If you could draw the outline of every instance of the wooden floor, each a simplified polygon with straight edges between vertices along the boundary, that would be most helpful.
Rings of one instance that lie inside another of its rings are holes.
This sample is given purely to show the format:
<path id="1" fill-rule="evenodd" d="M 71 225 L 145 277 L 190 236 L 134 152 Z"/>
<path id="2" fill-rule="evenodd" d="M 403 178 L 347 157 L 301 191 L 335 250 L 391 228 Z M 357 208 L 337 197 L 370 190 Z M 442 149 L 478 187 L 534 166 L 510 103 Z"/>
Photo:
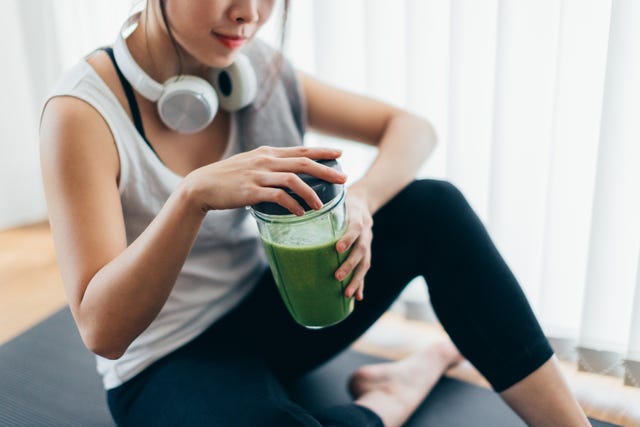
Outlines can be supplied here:
<path id="1" fill-rule="evenodd" d="M 48 225 L 44 223 L 0 232 L 0 345 L 65 306 L 65 295 L 55 258 L 53 245 Z M 640 389 L 623 386 L 620 379 L 576 371 L 575 365 L 562 362 L 562 370 L 586 413 L 591 417 L 629 427 L 640 427 Z M 370 330 L 367 334 L 354 344 L 354 348 L 365 352 L 395 359 L 406 355 L 435 339 L 447 336 L 439 327 L 415 321 L 408 321 L 393 313 L 386 313 Z M 486 381 L 470 364 L 466 363 L 446 373 L 450 376 L 488 387 Z"/>
<path id="2" fill-rule="evenodd" d="M 10 339 L 64 306 L 66 300 L 60 275 L 55 260 L 53 244 L 47 223 L 34 225 L 0 232 L 0 344 Z"/>

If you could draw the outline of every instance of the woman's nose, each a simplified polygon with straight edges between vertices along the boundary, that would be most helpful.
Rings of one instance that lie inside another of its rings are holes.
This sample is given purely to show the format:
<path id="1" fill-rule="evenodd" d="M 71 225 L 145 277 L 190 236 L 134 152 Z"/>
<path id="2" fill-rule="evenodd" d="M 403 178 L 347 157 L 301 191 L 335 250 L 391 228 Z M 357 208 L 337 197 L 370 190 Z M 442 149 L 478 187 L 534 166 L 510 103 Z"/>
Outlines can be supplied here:
<path id="1" fill-rule="evenodd" d="M 259 18 L 258 9 L 258 2 L 261 0 L 241 0 L 234 3 L 234 4 L 230 9 L 230 17 L 234 22 L 241 23 L 248 23 L 257 22 Z"/>

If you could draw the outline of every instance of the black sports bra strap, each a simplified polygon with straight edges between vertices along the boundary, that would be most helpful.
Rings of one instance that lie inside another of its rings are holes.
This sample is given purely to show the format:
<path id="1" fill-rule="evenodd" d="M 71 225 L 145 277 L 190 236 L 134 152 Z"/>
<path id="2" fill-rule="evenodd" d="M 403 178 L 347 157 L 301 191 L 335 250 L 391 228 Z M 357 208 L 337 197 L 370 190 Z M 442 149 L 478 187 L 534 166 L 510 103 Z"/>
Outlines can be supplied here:
<path id="1" fill-rule="evenodd" d="M 144 130 L 142 120 L 137 102 L 135 98 L 133 89 L 131 85 L 122 73 L 116 61 L 112 48 L 108 46 L 102 48 L 109 56 L 115 68 L 123 88 L 131 111 L 134 124 L 137 130 L 144 140 L 155 154 L 155 151 L 147 139 Z"/>

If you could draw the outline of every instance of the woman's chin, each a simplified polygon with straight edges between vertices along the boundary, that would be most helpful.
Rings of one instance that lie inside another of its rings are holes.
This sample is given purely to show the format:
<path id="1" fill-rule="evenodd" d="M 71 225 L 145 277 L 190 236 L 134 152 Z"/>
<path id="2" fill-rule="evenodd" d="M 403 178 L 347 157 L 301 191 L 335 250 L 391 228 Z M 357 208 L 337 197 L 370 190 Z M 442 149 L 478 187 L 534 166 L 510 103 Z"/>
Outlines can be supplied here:
<path id="1" fill-rule="evenodd" d="M 225 54 L 219 54 L 211 55 L 207 57 L 201 59 L 200 62 L 205 65 L 212 68 L 224 68 L 228 67 L 234 63 L 237 53 L 235 52 Z"/>

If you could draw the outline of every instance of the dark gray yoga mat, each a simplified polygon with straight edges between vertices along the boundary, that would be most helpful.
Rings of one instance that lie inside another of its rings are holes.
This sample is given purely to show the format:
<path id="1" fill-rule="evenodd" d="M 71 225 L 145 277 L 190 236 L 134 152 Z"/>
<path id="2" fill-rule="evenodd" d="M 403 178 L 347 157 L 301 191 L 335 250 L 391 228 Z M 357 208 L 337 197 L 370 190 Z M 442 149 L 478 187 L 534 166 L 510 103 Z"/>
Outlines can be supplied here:
<path id="1" fill-rule="evenodd" d="M 65 308 L 21 335 L 0 347 L 0 426 L 21 427 L 114 426 L 106 406 L 105 394 L 96 371 L 93 357 L 83 346 L 69 311 Z M 491 391 L 459 381 L 443 378 L 407 424 L 408 427 L 428 426 L 441 427 L 515 427 L 524 425 L 502 401 Z M 380 359 L 348 350 L 291 386 L 290 391 L 294 399 L 310 410 L 351 401 L 346 388 L 347 377 L 359 366 L 380 361 Z M 613 425 L 592 420 L 593 425 L 599 427 Z"/>
<path id="2" fill-rule="evenodd" d="M 465 382 L 443 377 L 437 384 L 423 403 L 405 425 L 405 427 L 526 427 L 525 423 L 518 418 L 515 414 L 493 391 Z M 384 360 L 354 351 L 348 351 L 312 372 L 291 387 L 290 390 L 294 400 L 311 411 L 325 407 L 350 402 L 350 398 L 346 386 L 350 374 L 358 367 L 370 363 L 376 363 Z M 610 427 L 615 425 L 591 419 L 593 427 Z"/>

